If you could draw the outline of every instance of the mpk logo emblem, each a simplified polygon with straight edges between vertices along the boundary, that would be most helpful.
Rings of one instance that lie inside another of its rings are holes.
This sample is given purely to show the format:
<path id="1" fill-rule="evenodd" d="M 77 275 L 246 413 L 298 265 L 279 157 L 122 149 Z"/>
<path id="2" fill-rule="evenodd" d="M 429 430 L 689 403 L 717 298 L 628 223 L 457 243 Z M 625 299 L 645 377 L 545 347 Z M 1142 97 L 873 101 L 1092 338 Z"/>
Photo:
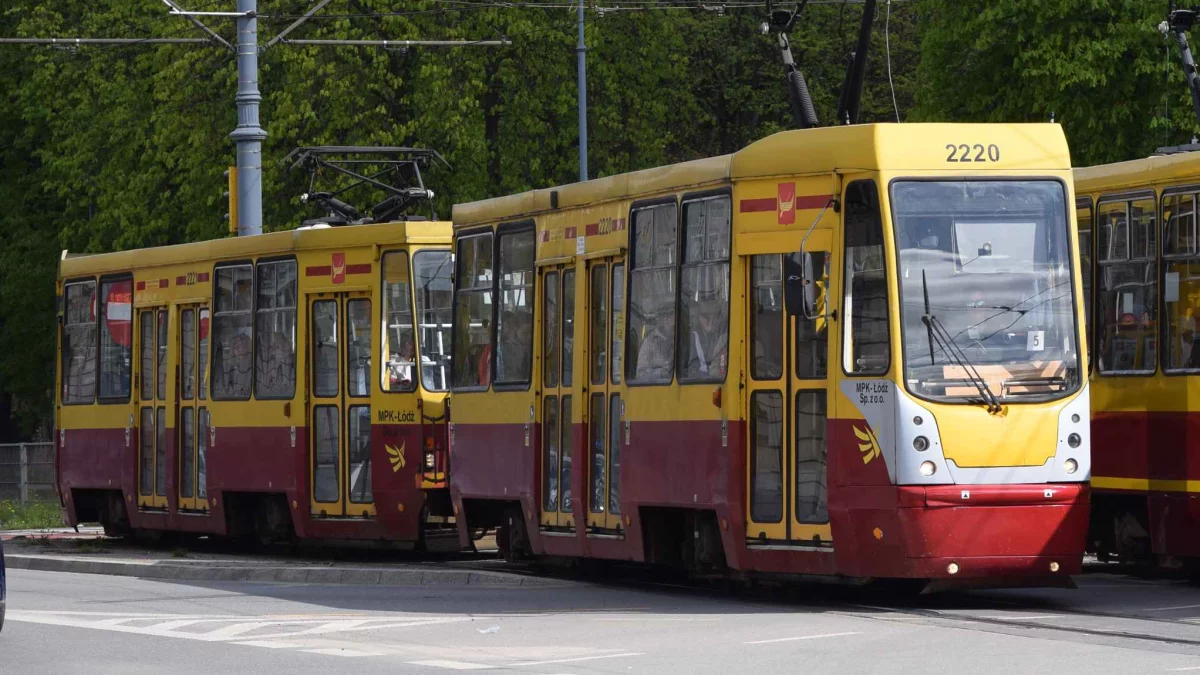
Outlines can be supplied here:
<path id="1" fill-rule="evenodd" d="M 790 225 L 795 223 L 796 211 L 796 187 L 795 182 L 778 184 L 777 205 L 777 217 L 779 224 Z"/>
<path id="2" fill-rule="evenodd" d="M 332 256 L 332 282 L 335 284 L 341 284 L 345 282 L 346 272 L 347 274 L 345 255 L 344 253 L 334 253 Z"/>
<path id="3" fill-rule="evenodd" d="M 864 431 L 857 426 L 853 426 L 854 432 L 859 441 L 858 447 L 862 455 L 863 463 L 867 464 L 877 457 L 881 456 L 881 450 L 875 436 L 868 425 Z"/>
<path id="4" fill-rule="evenodd" d="M 399 449 L 389 445 L 384 445 L 389 455 L 389 460 L 392 466 L 393 472 L 397 472 L 406 465 L 405 458 L 405 449 L 406 443 L 402 443 Z"/>

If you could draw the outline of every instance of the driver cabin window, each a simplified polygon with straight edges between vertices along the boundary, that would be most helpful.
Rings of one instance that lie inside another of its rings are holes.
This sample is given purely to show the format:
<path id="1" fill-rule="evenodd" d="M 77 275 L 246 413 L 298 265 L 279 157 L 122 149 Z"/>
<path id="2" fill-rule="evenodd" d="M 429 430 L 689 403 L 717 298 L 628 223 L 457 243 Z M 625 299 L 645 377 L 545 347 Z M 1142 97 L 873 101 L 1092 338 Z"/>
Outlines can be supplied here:
<path id="1" fill-rule="evenodd" d="M 845 221 L 844 289 L 844 334 L 843 367 L 848 374 L 865 375 L 881 375 L 886 373 L 890 364 L 890 347 L 888 317 L 888 297 L 882 228 L 877 187 L 871 179 L 851 183 L 846 190 Z"/>

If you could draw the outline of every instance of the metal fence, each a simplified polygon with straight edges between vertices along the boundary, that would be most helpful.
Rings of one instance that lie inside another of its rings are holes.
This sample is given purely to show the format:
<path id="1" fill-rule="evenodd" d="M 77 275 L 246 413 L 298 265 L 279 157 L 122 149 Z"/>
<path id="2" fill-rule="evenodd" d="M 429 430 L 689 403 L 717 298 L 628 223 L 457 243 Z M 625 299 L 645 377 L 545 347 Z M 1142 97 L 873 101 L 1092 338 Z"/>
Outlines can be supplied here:
<path id="1" fill-rule="evenodd" d="M 52 442 L 38 443 L 0 444 L 0 500 L 10 500 L 19 501 L 22 505 L 38 501 L 56 501 L 54 462 L 54 446 Z"/>

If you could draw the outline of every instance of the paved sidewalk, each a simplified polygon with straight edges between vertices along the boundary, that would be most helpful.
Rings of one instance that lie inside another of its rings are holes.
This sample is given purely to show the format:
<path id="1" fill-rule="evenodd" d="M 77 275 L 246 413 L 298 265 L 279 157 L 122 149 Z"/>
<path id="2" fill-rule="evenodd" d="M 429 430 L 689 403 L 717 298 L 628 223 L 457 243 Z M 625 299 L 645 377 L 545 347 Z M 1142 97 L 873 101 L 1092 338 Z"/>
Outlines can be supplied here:
<path id="1" fill-rule="evenodd" d="M 72 540 L 65 537 L 43 536 L 41 532 L 24 535 L 4 532 L 6 564 L 11 569 L 124 576 L 163 580 L 276 582 L 281 583 L 377 585 L 428 585 L 526 587 L 563 586 L 572 582 L 478 568 L 502 564 L 493 559 L 439 562 L 360 562 L 352 560 L 326 560 L 218 553 L 177 549 L 136 548 L 124 542 L 96 537 Z"/>
<path id="2" fill-rule="evenodd" d="M 99 539 L 104 537 L 103 528 L 96 526 L 82 526 L 77 529 L 69 527 L 16 530 L 0 530 L 0 541 L 9 541 L 15 539 L 24 539 L 77 540 Z"/>

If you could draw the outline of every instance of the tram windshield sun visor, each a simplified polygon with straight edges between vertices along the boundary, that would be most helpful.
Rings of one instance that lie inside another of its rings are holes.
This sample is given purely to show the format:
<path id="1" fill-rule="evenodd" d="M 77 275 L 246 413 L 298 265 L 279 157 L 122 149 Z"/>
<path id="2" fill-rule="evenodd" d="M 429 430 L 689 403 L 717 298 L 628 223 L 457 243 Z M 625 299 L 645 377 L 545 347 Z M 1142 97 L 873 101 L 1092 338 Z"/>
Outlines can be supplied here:
<path id="1" fill-rule="evenodd" d="M 1079 388 L 1080 377 L 1065 186 L 1057 180 L 897 180 L 891 188 L 902 310 L 905 380 L 908 391 L 924 399 L 965 402 L 982 400 L 993 410 L 1004 400 L 1035 401 L 1062 397 Z"/>

